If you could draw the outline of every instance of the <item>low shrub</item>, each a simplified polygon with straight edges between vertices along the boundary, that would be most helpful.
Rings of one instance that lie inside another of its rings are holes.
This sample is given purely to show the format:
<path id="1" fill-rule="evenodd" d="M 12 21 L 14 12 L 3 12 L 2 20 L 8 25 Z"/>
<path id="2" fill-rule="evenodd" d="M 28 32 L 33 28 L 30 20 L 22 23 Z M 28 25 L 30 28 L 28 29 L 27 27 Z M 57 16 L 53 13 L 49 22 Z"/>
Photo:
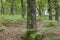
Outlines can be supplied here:
<path id="1" fill-rule="evenodd" d="M 54 20 L 47 20 L 45 21 L 44 22 L 44 26 L 48 27 L 52 27 L 58 22 Z"/>

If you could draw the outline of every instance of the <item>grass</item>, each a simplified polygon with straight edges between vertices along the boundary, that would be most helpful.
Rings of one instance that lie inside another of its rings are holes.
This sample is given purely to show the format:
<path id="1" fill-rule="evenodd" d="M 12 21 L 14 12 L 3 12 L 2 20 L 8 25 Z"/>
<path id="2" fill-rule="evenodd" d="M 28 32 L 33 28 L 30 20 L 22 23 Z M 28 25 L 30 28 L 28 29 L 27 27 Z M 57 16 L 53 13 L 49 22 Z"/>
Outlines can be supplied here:
<path id="1" fill-rule="evenodd" d="M 26 21 L 27 20 L 27 16 L 25 15 L 23 19 L 21 14 L 13 14 L 15 15 L 7 14 L 0 14 L 0 21 L 6 20 L 9 21 Z M 36 16 L 37 20 L 41 21 L 48 20 L 48 16 L 37 16 L 37 18 Z"/>
<path id="2" fill-rule="evenodd" d="M 0 14 L 0 21 L 5 21 L 3 20 L 12 21 L 26 21 L 26 15 L 23 19 L 22 16 L 17 14 L 18 15 L 12 15 L 6 14 L 4 15 Z"/>

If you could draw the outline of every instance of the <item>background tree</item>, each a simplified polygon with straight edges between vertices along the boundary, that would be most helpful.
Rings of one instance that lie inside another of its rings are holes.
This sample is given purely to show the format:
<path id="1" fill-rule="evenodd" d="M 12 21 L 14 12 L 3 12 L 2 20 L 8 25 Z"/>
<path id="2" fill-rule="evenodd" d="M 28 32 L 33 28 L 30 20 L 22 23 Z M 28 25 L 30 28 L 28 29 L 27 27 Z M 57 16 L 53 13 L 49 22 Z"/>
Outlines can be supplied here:
<path id="1" fill-rule="evenodd" d="M 59 9 L 58 0 L 54 0 L 55 6 L 55 14 L 56 12 L 55 16 L 55 20 L 59 20 Z"/>
<path id="2" fill-rule="evenodd" d="M 14 14 L 14 1 L 16 0 L 11 0 L 11 14 Z"/>
<path id="3" fill-rule="evenodd" d="M 25 9 L 24 4 L 24 0 L 21 0 L 21 4 L 22 12 L 22 16 L 24 19 Z"/>
<path id="4" fill-rule="evenodd" d="M 52 20 L 52 9 L 51 4 L 51 0 L 48 0 L 48 10 L 49 16 L 49 20 Z"/>
<path id="5" fill-rule="evenodd" d="M 38 12 L 41 17 L 42 11 L 42 0 L 39 1 L 39 6 L 38 4 L 39 8 Z"/>
<path id="6" fill-rule="evenodd" d="M 3 13 L 4 15 L 5 12 L 3 4 L 3 0 L 1 0 L 1 13 Z"/>

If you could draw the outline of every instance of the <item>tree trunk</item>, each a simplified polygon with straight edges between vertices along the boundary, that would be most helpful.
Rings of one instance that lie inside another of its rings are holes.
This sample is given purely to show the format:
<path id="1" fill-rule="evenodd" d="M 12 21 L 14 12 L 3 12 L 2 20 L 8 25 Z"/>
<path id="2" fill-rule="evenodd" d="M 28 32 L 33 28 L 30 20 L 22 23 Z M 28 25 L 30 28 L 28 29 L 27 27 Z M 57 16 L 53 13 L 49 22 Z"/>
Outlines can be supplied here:
<path id="1" fill-rule="evenodd" d="M 1 13 L 4 14 L 5 14 L 3 3 L 3 0 L 1 0 Z"/>
<path id="2" fill-rule="evenodd" d="M 16 0 L 11 0 L 11 14 L 14 14 L 14 1 Z"/>
<path id="3" fill-rule="evenodd" d="M 42 0 L 40 0 L 39 3 L 39 10 L 38 11 L 40 17 L 42 14 Z"/>
<path id="4" fill-rule="evenodd" d="M 36 9 L 35 0 L 27 0 L 27 6 L 28 4 L 27 9 L 27 27 L 28 29 L 32 29 L 36 28 Z"/>
<path id="5" fill-rule="evenodd" d="M 35 4 L 35 0 L 27 0 L 27 28 L 29 31 L 27 31 L 27 34 L 25 40 L 29 40 L 30 36 L 32 33 L 35 33 L 35 30 L 32 30 L 32 29 L 36 29 L 36 4 Z M 31 30 L 29 30 L 30 28 Z M 31 30 L 32 30 L 32 31 Z"/>
<path id="6" fill-rule="evenodd" d="M 59 20 L 59 14 L 58 10 L 59 12 L 58 4 L 58 0 L 56 0 L 54 1 L 55 5 L 55 12 L 56 12 L 55 16 L 55 20 Z"/>
<path id="7" fill-rule="evenodd" d="M 21 0 L 21 4 L 22 10 L 22 18 L 24 18 L 25 10 L 24 6 L 24 2 L 25 1 Z"/>
<path id="8" fill-rule="evenodd" d="M 51 0 L 48 0 L 48 10 L 49 16 L 49 20 L 52 20 L 52 9 L 51 4 Z"/>

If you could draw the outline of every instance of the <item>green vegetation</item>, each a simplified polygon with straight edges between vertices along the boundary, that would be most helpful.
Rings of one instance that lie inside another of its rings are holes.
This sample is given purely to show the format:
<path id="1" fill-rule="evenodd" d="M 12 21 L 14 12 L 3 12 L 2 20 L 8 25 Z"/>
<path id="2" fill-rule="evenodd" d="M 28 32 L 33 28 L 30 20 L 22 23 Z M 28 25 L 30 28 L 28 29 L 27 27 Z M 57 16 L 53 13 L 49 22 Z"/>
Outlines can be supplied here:
<path id="1" fill-rule="evenodd" d="M 0 15 L 0 21 L 10 21 L 8 22 L 15 21 L 17 22 L 22 21 L 26 21 L 26 15 L 24 19 L 23 20 L 22 16 L 17 14 L 18 15 L 11 15 L 7 14 L 9 15 L 5 14 L 7 15 Z"/>
<path id="2" fill-rule="evenodd" d="M 55 24 L 56 26 L 57 22 L 58 21 L 52 20 L 48 20 L 44 21 L 44 26 L 49 27 L 54 27 Z"/>
<path id="3" fill-rule="evenodd" d="M 58 39 L 59 40 L 60 39 L 60 36 L 57 37 L 57 36 L 55 36 L 55 35 L 57 35 L 57 34 L 55 34 L 56 31 L 57 33 L 60 32 L 60 29 L 54 28 L 54 27 L 50 27 L 48 28 L 48 27 L 42 27 L 36 30 L 39 30 L 39 31 L 34 33 L 33 32 L 30 32 L 33 33 L 33 34 L 31 34 L 29 40 L 57 40 Z M 24 37 L 26 37 L 26 35 L 27 33 L 26 32 L 28 31 L 26 29 L 22 31 L 24 32 L 24 36 L 23 36 L 23 39 L 26 39 Z M 29 32 L 34 30 L 29 30 Z M 46 35 L 44 36 L 44 35 Z M 51 34 L 52 34 L 52 35 Z M 53 35 L 54 35 L 54 36 Z M 46 37 L 45 36 L 46 36 Z"/>
<path id="4" fill-rule="evenodd" d="M 19 31 L 21 31 L 19 29 L 23 28 L 23 39 L 17 39 L 18 40 L 60 40 L 60 35 L 57 36 L 59 37 L 55 36 L 58 35 L 54 33 L 59 32 L 60 32 L 60 11 L 59 13 L 60 9 L 60 0 L 0 0 L 0 30 L 4 29 L 6 29 L 4 28 L 9 29 L 9 33 L 10 31 L 10 27 L 6 27 L 9 26 L 13 27 L 11 28 L 12 30 L 11 31 L 14 31 L 12 33 L 18 30 Z M 22 32 L 16 32 L 18 33 L 16 34 L 20 33 Z M 16 28 L 16 30 L 13 29 Z M 4 32 L 7 30 L 3 31 Z M 20 36 L 18 37 L 20 38 Z M 16 40 L 15 38 L 14 40 Z M 20 23 L 17 23 L 18 22 Z"/>

